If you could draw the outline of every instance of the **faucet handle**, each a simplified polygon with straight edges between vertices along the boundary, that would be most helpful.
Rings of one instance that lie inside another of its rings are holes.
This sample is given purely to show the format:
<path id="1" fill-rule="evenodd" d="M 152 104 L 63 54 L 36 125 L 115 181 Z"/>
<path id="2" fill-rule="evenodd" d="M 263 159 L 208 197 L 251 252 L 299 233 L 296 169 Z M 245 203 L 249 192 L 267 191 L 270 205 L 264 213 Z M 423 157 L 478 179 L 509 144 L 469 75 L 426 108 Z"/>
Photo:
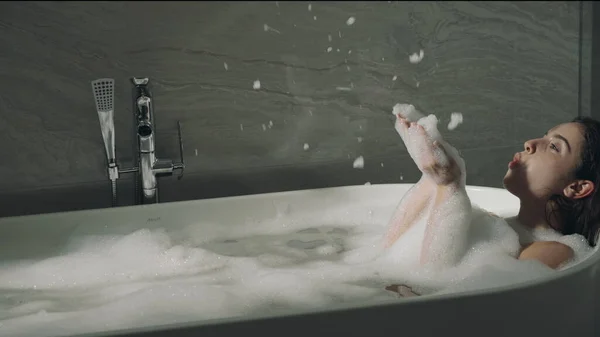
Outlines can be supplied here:
<path id="1" fill-rule="evenodd" d="M 149 82 L 149 78 L 139 78 L 133 77 L 132 80 L 133 84 L 137 86 L 146 85 L 148 85 Z"/>
<path id="2" fill-rule="evenodd" d="M 180 180 L 183 176 L 183 174 L 185 167 L 183 152 L 183 146 L 181 128 L 181 122 L 177 120 L 178 130 L 178 134 L 180 150 L 180 163 L 176 163 L 173 165 L 173 169 L 179 169 L 181 170 L 179 175 L 177 179 Z"/>

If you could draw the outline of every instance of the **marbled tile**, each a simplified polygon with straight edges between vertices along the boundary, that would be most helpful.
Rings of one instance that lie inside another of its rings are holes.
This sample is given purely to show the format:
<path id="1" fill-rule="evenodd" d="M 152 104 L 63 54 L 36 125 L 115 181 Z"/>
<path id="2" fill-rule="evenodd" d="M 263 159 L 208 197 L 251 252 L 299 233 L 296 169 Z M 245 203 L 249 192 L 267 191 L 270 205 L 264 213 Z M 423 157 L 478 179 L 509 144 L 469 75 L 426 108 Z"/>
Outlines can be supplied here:
<path id="1" fill-rule="evenodd" d="M 353 168 L 354 158 L 341 162 L 319 163 L 273 167 L 265 167 L 215 172 L 189 174 L 178 180 L 174 177 L 164 177 L 159 179 L 160 202 L 168 202 L 285 191 L 352 185 L 391 183 L 415 183 L 422 175 L 412 160 L 406 153 L 398 153 L 393 156 L 364 156 L 364 168 Z M 111 193 L 109 184 L 104 182 L 7 193 L 0 193 L 0 205 L 5 205 L 0 210 L 0 217 L 74 210 L 110 207 Z M 521 150 L 515 146 L 494 148 L 483 148 L 461 151 L 467 166 L 467 185 L 502 187 L 502 180 L 507 170 L 507 163 L 515 152 Z M 119 206 L 133 205 L 133 187 L 129 178 L 121 179 L 117 187 Z"/>
<path id="2" fill-rule="evenodd" d="M 580 50 L 580 89 L 579 93 L 580 99 L 580 114 L 584 116 L 592 116 L 591 106 L 592 96 L 592 58 L 593 30 L 594 26 L 593 21 L 593 7 L 594 5 L 592 1 L 580 1 L 581 13 L 580 23 L 581 27 L 580 36 L 581 43 Z M 600 25 L 596 24 L 599 29 Z"/>
<path id="3" fill-rule="evenodd" d="M 259 172 L 346 167 L 358 156 L 389 162 L 406 152 L 392 126 L 391 108 L 396 102 L 409 102 L 438 117 L 446 139 L 463 151 L 519 146 L 522 141 L 578 114 L 579 2 L 313 2 L 309 12 L 307 2 L 0 2 L 0 116 L 0 177 L 0 191 L 10 192 L 18 190 L 106 182 L 105 154 L 89 81 L 102 77 L 116 78 L 116 123 L 117 155 L 124 167 L 132 164 L 132 109 L 130 76 L 147 76 L 152 80 L 156 114 L 157 156 L 178 159 L 176 121 L 182 120 L 187 176 L 210 177 L 222 172 Z M 331 169 L 328 176 L 319 175 L 309 186 L 317 187 L 354 181 L 335 177 L 346 175 Z M 454 131 L 444 130 L 452 112 L 462 112 L 465 122 Z M 474 181 L 494 181 L 486 169 L 472 174 Z M 409 63 L 409 55 L 423 49 L 425 58 L 418 64 Z M 389 172 L 371 180 L 395 182 L 397 177 Z M 193 196 L 183 192 L 185 183 L 178 184 L 168 193 Z M 411 171 L 411 164 L 398 160 L 397 171 Z M 292 187 L 283 178 L 269 190 Z M 260 80 L 261 90 L 253 90 L 253 81 Z M 350 15 L 357 19 L 352 26 L 345 24 Z"/>

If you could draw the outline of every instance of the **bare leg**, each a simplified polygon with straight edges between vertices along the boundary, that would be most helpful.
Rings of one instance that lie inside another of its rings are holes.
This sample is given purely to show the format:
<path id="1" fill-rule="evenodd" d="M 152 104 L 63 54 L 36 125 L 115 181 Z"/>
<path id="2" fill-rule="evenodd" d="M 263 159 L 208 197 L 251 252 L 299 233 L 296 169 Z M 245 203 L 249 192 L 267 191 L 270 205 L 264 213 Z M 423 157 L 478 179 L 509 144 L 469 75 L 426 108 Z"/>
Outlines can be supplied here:
<path id="1" fill-rule="evenodd" d="M 428 178 L 423 176 L 407 193 L 400 202 L 389 224 L 389 228 L 384 240 L 384 245 L 387 249 L 412 226 L 416 222 L 421 218 L 426 209 L 431 203 L 435 190 L 435 184 Z"/>
<path id="2" fill-rule="evenodd" d="M 430 124 L 427 131 L 420 125 L 409 128 L 412 148 L 412 154 L 418 150 L 418 155 L 413 157 L 417 165 L 424 175 L 435 182 L 435 186 L 432 205 L 429 209 L 424 240 L 421 253 L 421 264 L 448 265 L 458 263 L 464 252 L 470 223 L 471 211 L 471 204 L 465 189 L 466 173 L 457 162 L 461 161 L 464 165 L 456 150 L 442 140 L 434 123 Z M 438 140 L 433 140 L 431 134 L 437 135 Z"/>
<path id="3" fill-rule="evenodd" d="M 457 263 L 464 252 L 471 212 L 471 205 L 465 189 L 466 173 L 464 169 L 464 163 L 455 149 L 443 141 L 435 123 L 427 123 L 427 119 L 421 119 L 418 124 L 399 115 L 396 128 L 404 142 L 410 155 L 423 173 L 422 177 L 401 202 L 391 222 L 390 230 L 386 236 L 386 247 L 390 246 L 423 215 L 428 207 L 426 230 L 421 253 L 421 263 L 448 264 Z M 412 118 L 436 118 L 432 116 L 424 117 L 414 111 L 410 112 Z M 456 162 L 460 161 L 461 165 Z"/>
<path id="4" fill-rule="evenodd" d="M 472 215 L 471 203 L 464 187 L 456 183 L 445 186 L 438 186 L 433 204 L 429 213 L 426 225 L 425 234 L 421 249 L 421 264 L 427 264 L 439 266 L 446 266 L 458 263 L 465 252 L 469 226 L 471 222 L 471 213 Z"/>
<path id="5" fill-rule="evenodd" d="M 431 204 L 431 200 L 434 195 L 436 184 L 428 177 L 423 175 L 419 181 L 407 192 L 400 202 L 388 226 L 389 228 L 384 239 L 384 247 L 388 248 L 400 237 L 415 223 L 421 218 L 427 207 Z M 412 151 L 410 133 L 409 129 L 415 127 L 415 119 L 422 118 L 422 115 L 413 109 L 409 120 L 399 115 L 395 127 L 409 151 Z"/>
<path id="6" fill-rule="evenodd" d="M 390 222 L 388 231 L 384 239 L 384 247 L 389 247 L 415 223 L 419 220 L 430 206 L 433 198 L 436 194 L 439 186 L 452 181 L 451 171 L 437 165 L 440 157 L 446 154 L 440 149 L 434 147 L 430 137 L 427 134 L 425 128 L 414 121 L 410 121 L 399 115 L 395 127 L 402 139 L 409 153 L 421 171 L 424 173 L 420 180 L 408 191 L 399 204 Z M 416 118 L 423 118 L 423 115 L 413 109 L 409 117 L 414 120 Z M 446 157 L 445 162 L 449 161 Z"/>

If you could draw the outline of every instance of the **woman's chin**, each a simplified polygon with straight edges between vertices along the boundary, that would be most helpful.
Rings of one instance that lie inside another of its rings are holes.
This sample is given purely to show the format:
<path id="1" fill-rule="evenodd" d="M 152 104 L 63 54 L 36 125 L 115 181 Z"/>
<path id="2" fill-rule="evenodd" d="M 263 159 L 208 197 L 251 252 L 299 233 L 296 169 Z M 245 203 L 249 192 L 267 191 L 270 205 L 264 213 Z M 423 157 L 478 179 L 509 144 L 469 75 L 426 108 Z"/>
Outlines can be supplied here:
<path id="1" fill-rule="evenodd" d="M 503 180 L 503 185 L 506 190 L 512 194 L 518 197 L 517 189 L 518 183 L 514 180 L 516 180 L 514 176 L 510 170 L 509 170 L 505 176 Z"/>

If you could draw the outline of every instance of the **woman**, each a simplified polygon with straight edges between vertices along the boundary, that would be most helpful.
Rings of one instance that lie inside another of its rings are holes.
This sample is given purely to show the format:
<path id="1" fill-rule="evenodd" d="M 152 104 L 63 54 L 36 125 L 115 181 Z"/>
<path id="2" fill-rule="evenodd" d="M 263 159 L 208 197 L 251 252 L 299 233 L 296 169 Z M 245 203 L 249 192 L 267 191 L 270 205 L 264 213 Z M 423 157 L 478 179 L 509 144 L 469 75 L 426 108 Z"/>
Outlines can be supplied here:
<path id="1" fill-rule="evenodd" d="M 516 153 L 508 165 L 508 170 L 503 181 L 505 188 L 520 199 L 520 207 L 517 217 L 505 220 L 516 222 L 523 228 L 530 230 L 545 228 L 554 230 L 564 235 L 579 234 L 585 237 L 591 247 L 596 245 L 600 216 L 600 195 L 597 191 L 600 186 L 600 122 L 589 118 L 576 118 L 570 122 L 558 125 L 550 130 L 542 137 L 525 142 L 523 151 Z M 459 252 L 451 256 L 441 256 L 436 250 L 436 245 L 461 245 L 455 240 L 464 240 L 465 235 L 439 235 L 445 230 L 465 230 L 471 210 L 470 203 L 465 190 L 466 178 L 464 162 L 456 150 L 444 141 L 435 127 L 437 121 L 434 116 L 424 117 L 411 106 L 403 106 L 397 114 L 396 129 L 402 138 L 410 155 L 423 173 L 422 177 L 402 200 L 391 221 L 389 230 L 385 238 L 385 244 L 388 248 L 421 217 L 427 217 L 427 226 L 421 252 L 421 263 L 456 263 L 465 252 Z M 571 247 L 556 241 L 533 241 L 522 246 L 516 258 L 521 260 L 536 259 L 554 270 L 573 258 L 574 252 Z M 406 287 L 394 285 L 385 288 L 400 293 L 401 287 L 406 297 Z M 463 210 L 458 216 L 448 211 L 457 205 Z M 434 118 L 428 123 L 422 118 Z"/>

